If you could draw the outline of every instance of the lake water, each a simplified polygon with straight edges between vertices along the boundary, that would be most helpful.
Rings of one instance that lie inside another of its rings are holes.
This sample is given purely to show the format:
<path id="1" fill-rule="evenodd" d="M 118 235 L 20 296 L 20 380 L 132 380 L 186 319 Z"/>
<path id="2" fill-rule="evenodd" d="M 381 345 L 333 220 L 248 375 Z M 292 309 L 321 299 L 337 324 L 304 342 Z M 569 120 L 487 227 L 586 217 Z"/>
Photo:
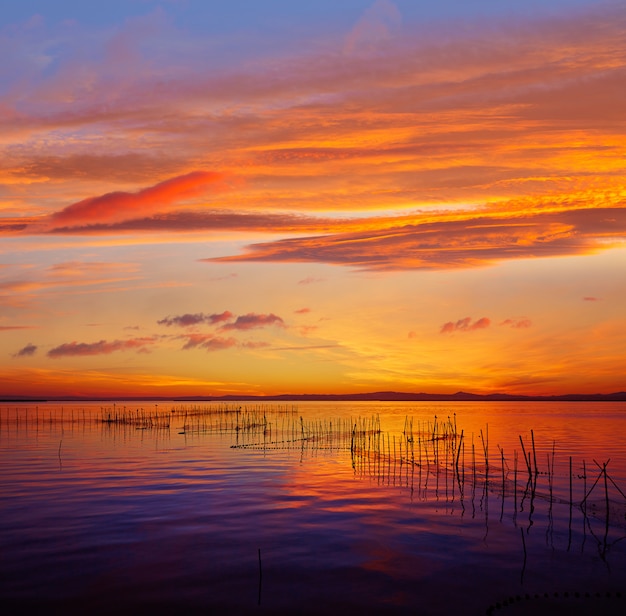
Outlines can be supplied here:
<path id="1" fill-rule="evenodd" d="M 118 403 L 0 404 L 0 607 L 2 613 L 233 614 L 589 614 L 622 613 L 626 599 L 626 405 L 622 403 L 334 403 L 242 404 L 123 402 Z"/>

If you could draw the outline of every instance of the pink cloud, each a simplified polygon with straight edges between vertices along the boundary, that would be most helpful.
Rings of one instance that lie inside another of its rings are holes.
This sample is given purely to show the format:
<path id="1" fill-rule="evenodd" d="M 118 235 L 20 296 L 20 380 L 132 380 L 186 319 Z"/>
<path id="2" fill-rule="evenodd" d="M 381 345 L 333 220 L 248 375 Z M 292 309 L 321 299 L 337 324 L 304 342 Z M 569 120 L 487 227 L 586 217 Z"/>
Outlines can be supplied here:
<path id="1" fill-rule="evenodd" d="M 585 296 L 587 297 L 583 297 L 583 301 L 588 301 L 592 302 L 599 301 L 599 298 L 594 297 L 590 296 Z"/>
<path id="2" fill-rule="evenodd" d="M 53 358 L 57 358 L 71 356 L 90 356 L 108 354 L 118 351 L 129 350 L 145 351 L 147 347 L 155 342 L 155 338 L 151 337 L 145 337 L 127 340 L 116 340 L 109 342 L 105 340 L 101 340 L 93 343 L 83 343 L 73 342 L 60 345 L 48 351 L 47 356 Z"/>
<path id="3" fill-rule="evenodd" d="M 232 323 L 228 323 L 219 328 L 226 331 L 235 330 L 246 330 L 268 326 L 272 325 L 276 325 L 284 327 L 284 322 L 282 318 L 272 313 L 268 314 L 262 314 L 248 313 L 248 314 L 240 316 Z"/>
<path id="4" fill-rule="evenodd" d="M 311 312 L 310 308 L 305 308 L 298 309 L 294 311 L 297 314 L 306 314 Z"/>
<path id="5" fill-rule="evenodd" d="M 162 211 L 172 204 L 192 197 L 196 197 L 206 192 L 209 187 L 216 184 L 224 178 L 223 174 L 210 172 L 196 171 L 169 179 L 134 193 L 117 191 L 79 201 L 52 215 L 51 219 L 55 226 L 60 224 L 73 226 L 79 224 L 89 224 L 107 222 L 117 222 L 134 218 L 141 215 Z"/>
<path id="6" fill-rule="evenodd" d="M 440 333 L 451 333 L 459 331 L 465 332 L 469 331 L 473 331 L 489 327 L 491 322 L 489 318 L 483 317 L 473 322 L 472 323 L 471 317 L 466 317 L 455 322 L 448 322 L 441 326 Z"/>

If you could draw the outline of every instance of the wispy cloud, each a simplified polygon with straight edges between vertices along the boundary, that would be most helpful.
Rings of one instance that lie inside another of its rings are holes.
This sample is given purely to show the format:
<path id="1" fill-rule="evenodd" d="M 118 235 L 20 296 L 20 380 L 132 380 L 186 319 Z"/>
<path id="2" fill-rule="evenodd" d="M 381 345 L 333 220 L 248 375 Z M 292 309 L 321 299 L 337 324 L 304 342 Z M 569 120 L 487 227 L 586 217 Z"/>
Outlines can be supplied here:
<path id="1" fill-rule="evenodd" d="M 132 350 L 143 351 L 156 342 L 155 337 L 144 337 L 126 340 L 117 340 L 111 341 L 101 340 L 97 342 L 89 343 L 70 342 L 62 344 L 48 351 L 47 356 L 51 358 L 58 358 L 76 356 L 83 356 L 106 355 L 118 351 Z"/>
<path id="2" fill-rule="evenodd" d="M 66 261 L 38 267 L 26 266 L 19 272 L 11 273 L 11 277 L 0 282 L 0 296 L 4 303 L 15 303 L 16 299 L 22 301 L 43 292 L 50 294 L 56 291 L 60 291 L 64 293 L 84 291 L 89 292 L 99 292 L 110 291 L 114 283 L 138 280 L 140 277 L 138 273 L 139 267 L 136 263 L 116 262 L 76 261 Z"/>
<path id="3" fill-rule="evenodd" d="M 491 323 L 490 319 L 486 317 L 482 317 L 475 321 L 472 321 L 471 317 L 466 317 L 453 322 L 451 321 L 446 323 L 441 326 L 440 333 L 444 334 L 458 332 L 468 332 L 488 328 Z"/>
<path id="4" fill-rule="evenodd" d="M 319 350 L 333 349 L 342 348 L 342 345 L 338 344 L 327 344 L 323 345 L 307 345 L 299 346 L 277 347 L 273 350 L 282 351 L 293 351 L 298 352 L 302 351 Z"/>
<path id="5" fill-rule="evenodd" d="M 0 116 L 0 129 L 12 151 L 0 164 L 0 179 L 13 186 L 28 182 L 107 182 L 113 190 L 57 207 L 53 225 L 66 231 L 111 232 L 116 228 L 156 230 L 192 228 L 191 217 L 161 217 L 164 213 L 223 185 L 221 175 L 241 177 L 242 184 L 228 189 L 216 210 L 258 212 L 262 210 L 299 211 L 383 209 L 412 203 L 437 207 L 443 204 L 497 202 L 530 194 L 559 198 L 577 189 L 597 194 L 599 186 L 620 189 L 622 183 L 620 122 L 622 115 L 623 32 L 626 22 L 624 7 L 605 8 L 531 23 L 485 24 L 485 30 L 443 32 L 410 23 L 397 32 L 398 13 L 390 1 L 378 0 L 348 35 L 305 50 L 284 49 L 285 53 L 207 71 L 208 41 L 175 31 L 164 17 L 144 16 L 92 37 L 64 38 L 67 47 L 57 45 L 59 34 L 46 29 L 5 31 L 6 46 L 23 67 Z M 3 223 L 12 234 L 28 221 L 15 219 Z M 43 72 L 34 59 L 46 57 L 49 69 Z M 43 141 L 59 147 L 53 155 L 40 145 Z M 201 203 L 194 212 L 200 221 L 207 204 Z M 255 224 L 242 217 L 237 224 Z M 210 141 L 198 137 L 211 133 Z"/>
<path id="6" fill-rule="evenodd" d="M 203 208 L 203 211 L 187 210 L 175 212 L 165 212 L 143 217 L 135 217 L 131 215 L 119 222 L 83 222 L 59 225 L 48 229 L 48 233 L 55 234 L 88 235 L 103 235 L 123 232 L 172 233 L 205 230 L 229 231 L 280 232 L 324 232 L 336 229 L 359 228 L 359 221 L 330 219 L 311 215 L 285 214 L 277 214 L 270 212 L 241 212 Z M 237 276 L 233 274 L 219 279 Z"/>
<path id="7" fill-rule="evenodd" d="M 16 84 L 0 117 L 0 127 L 12 152 L 0 161 L 0 178 L 18 194 L 26 185 L 67 180 L 66 190 L 75 196 L 78 179 L 112 188 L 77 202 L 32 197 L 30 207 L 56 209 L 51 215 L 4 219 L 0 231 L 11 235 L 46 231 L 65 234 L 174 233 L 204 230 L 283 234 L 283 240 L 253 244 L 242 254 L 221 256 L 220 261 L 319 262 L 372 270 L 480 267 L 500 260 L 583 254 L 603 249 L 625 238 L 621 120 L 623 113 L 623 36 L 626 14 L 622 6 L 528 23 L 521 21 L 483 32 L 428 33 L 413 23 L 398 31 L 398 13 L 391 1 L 378 0 L 347 36 L 295 54 L 290 48 L 282 57 L 258 58 L 216 71 L 206 71 L 206 40 L 185 40 L 163 19 L 146 16 L 93 38 L 102 53 L 66 53 L 51 32 L 7 34 L 7 44 L 24 63 L 24 77 Z M 394 220 L 365 215 L 359 219 L 315 215 L 405 209 L 412 203 L 422 211 Z M 53 59 L 45 76 L 33 63 L 32 45 Z M 456 219 L 436 213 L 462 203 L 466 211 Z M 40 148 L 42 142 L 64 145 L 54 156 Z M 159 55 L 159 69 L 145 54 L 146 48 Z M 201 198 L 220 190 L 219 205 Z M 602 209 L 606 225 L 592 220 Z M 102 139 L 108 129 L 119 138 Z M 210 131 L 211 143 L 197 137 Z M 321 281 L 306 277 L 300 285 Z M 160 45 L 173 46 L 166 55 Z"/>
<path id="8" fill-rule="evenodd" d="M 502 326 L 507 326 L 516 329 L 523 329 L 528 328 L 532 326 L 532 322 L 530 319 L 523 317 L 525 318 L 506 319 L 499 324 Z"/>
<path id="9" fill-rule="evenodd" d="M 310 276 L 305 278 L 298 281 L 298 284 L 303 285 L 315 284 L 316 283 L 324 282 L 323 278 L 310 277 Z"/>
<path id="10" fill-rule="evenodd" d="M 184 350 L 188 350 L 196 348 L 201 348 L 210 351 L 216 351 L 223 350 L 235 347 L 239 345 L 239 342 L 233 338 L 225 338 L 208 334 L 189 334 L 185 336 L 186 342 L 183 347 Z"/>
<path id="11" fill-rule="evenodd" d="M 583 297 L 583 301 L 594 302 L 599 301 L 599 298 L 591 296 L 585 296 L 587 297 Z"/>
<path id="12" fill-rule="evenodd" d="M 484 266 L 503 260 L 572 255 L 593 253 L 626 242 L 626 207 L 620 208 L 605 208 L 492 216 L 468 213 L 458 214 L 459 218 L 362 231 L 302 238 L 293 238 L 252 245 L 245 254 L 211 259 L 216 262 L 257 261 L 274 262 L 319 262 L 349 266 L 365 270 L 444 269 Z"/>

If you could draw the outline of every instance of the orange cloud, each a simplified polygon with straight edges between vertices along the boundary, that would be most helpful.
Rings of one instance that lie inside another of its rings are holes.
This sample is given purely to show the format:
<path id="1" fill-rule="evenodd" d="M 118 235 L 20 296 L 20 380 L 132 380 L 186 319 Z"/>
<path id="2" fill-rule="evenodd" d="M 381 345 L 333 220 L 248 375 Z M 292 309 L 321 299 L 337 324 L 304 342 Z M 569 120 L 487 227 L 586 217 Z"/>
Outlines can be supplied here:
<path id="1" fill-rule="evenodd" d="M 226 207 L 297 209 L 354 209 L 491 200 L 558 189 L 568 193 L 574 186 L 612 178 L 623 185 L 624 138 L 620 130 L 623 106 L 623 39 L 626 17 L 623 7 L 605 8 L 532 23 L 488 24 L 484 30 L 441 32 L 439 27 L 427 32 L 417 24 L 407 24 L 403 32 L 395 32 L 394 4 L 380 0 L 368 12 L 345 41 L 327 41 L 315 51 L 287 50 L 283 58 L 258 58 L 235 69 L 206 70 L 206 41 L 191 38 L 183 47 L 195 50 L 183 63 L 173 50 L 154 73 L 142 55 L 146 33 L 142 28 L 122 36 L 132 50 L 131 60 L 113 62 L 120 35 L 100 34 L 104 52 L 55 58 L 57 69 L 42 80 L 38 69 L 19 81 L 0 115 L 0 132 L 19 146 L 0 162 L 0 182 L 107 181 L 116 187 L 181 173 L 197 161 L 219 160 L 223 170 L 245 176 L 247 189 L 232 196 Z M 140 217 L 140 211 L 154 211 L 140 193 L 112 192 L 68 206 L 59 216 L 69 218 L 60 225 L 88 224 Z M 46 140 L 64 145 L 52 154 L 40 145 Z M 113 203 L 121 199 L 131 216 L 121 213 Z M 117 139 L 102 138 L 109 127 Z M 172 31 L 158 41 L 167 46 Z M 171 199 L 167 191 L 153 202 Z M 105 219 L 98 219 L 96 209 L 101 208 Z M 211 131 L 210 141 L 198 137 Z M 100 64 L 88 58 L 103 56 Z M 151 25 L 151 33 L 165 26 Z M 38 57 L 24 49 L 24 57 Z"/>
<path id="2" fill-rule="evenodd" d="M 114 192 L 91 198 L 75 203 L 56 213 L 51 216 L 51 221 L 55 226 L 60 225 L 70 226 L 109 222 L 117 222 L 156 212 L 162 211 L 172 204 L 201 195 L 224 178 L 223 174 L 209 172 L 195 171 L 187 174 L 169 179 L 135 193 L 121 192 Z"/>
<path id="3" fill-rule="evenodd" d="M 152 337 L 145 337 L 127 340 L 117 340 L 109 342 L 105 340 L 101 340 L 93 343 L 82 343 L 74 342 L 62 344 L 48 351 L 47 355 L 51 358 L 58 358 L 72 356 L 89 356 L 107 354 L 123 350 L 134 350 L 145 351 L 147 347 L 154 343 L 156 339 Z"/>

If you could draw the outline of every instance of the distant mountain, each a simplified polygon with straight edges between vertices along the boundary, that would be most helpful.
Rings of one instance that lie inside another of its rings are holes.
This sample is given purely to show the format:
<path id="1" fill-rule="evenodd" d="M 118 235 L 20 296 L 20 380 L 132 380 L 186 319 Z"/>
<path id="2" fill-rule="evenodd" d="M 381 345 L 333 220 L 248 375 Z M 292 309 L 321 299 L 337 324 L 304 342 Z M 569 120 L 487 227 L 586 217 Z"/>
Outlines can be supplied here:
<path id="1" fill-rule="evenodd" d="M 15 402 L 76 401 L 150 400 L 156 401 L 173 399 L 177 401 L 327 401 L 406 401 L 413 402 L 456 401 L 481 402 L 498 401 L 527 402 L 536 401 L 564 401 L 571 402 L 612 401 L 626 402 L 626 392 L 586 394 L 569 394 L 545 396 L 517 395 L 502 393 L 496 393 L 481 395 L 461 391 L 451 394 L 416 393 L 406 392 L 384 391 L 380 392 L 343 394 L 304 394 L 254 395 L 196 396 L 178 396 L 174 398 L 160 397 L 121 397 L 99 398 L 73 397 L 49 397 L 45 399 L 38 399 L 16 396 L 4 397 L 0 396 L 0 403 Z"/>
<path id="2" fill-rule="evenodd" d="M 453 394 L 440 394 L 385 391 L 359 394 L 286 394 L 271 396 L 235 396 L 207 397 L 206 400 L 240 401 L 253 400 L 282 401 L 416 401 L 476 401 L 480 402 L 497 401 L 626 401 L 626 392 L 618 392 L 607 394 L 569 394 L 549 396 L 534 396 L 514 395 L 503 393 L 496 393 L 484 395 L 476 394 L 460 391 Z"/>

